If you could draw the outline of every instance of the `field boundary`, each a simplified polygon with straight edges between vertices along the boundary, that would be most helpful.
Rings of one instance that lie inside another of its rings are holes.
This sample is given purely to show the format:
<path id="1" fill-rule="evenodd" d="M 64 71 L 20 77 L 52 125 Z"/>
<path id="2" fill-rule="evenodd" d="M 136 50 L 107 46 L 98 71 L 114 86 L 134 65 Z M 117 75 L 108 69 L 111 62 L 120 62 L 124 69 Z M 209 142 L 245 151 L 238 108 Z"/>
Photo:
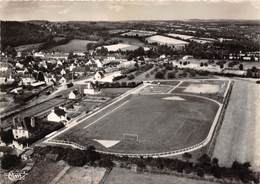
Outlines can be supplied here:
<path id="1" fill-rule="evenodd" d="M 210 144 L 208 146 L 208 150 L 207 148 L 208 155 L 210 155 L 211 156 L 214 150 L 215 145 L 216 143 L 216 139 L 219 133 L 219 131 L 221 128 L 224 118 L 225 113 L 228 105 L 231 94 L 233 87 L 234 83 L 233 80 L 230 84 L 230 85 L 225 92 L 225 99 L 223 103 L 223 107 L 220 115 L 218 124 L 217 125 L 213 134 L 212 140 Z"/>
<path id="2" fill-rule="evenodd" d="M 224 96 L 225 100 L 226 101 L 222 104 L 214 100 L 207 97 L 197 95 L 183 94 L 175 93 L 173 94 L 180 95 L 184 95 L 197 97 L 212 101 L 219 105 L 219 107 L 216 113 L 215 117 L 208 134 L 206 138 L 202 141 L 194 145 L 185 148 L 179 149 L 172 151 L 163 152 L 151 153 L 136 153 L 138 154 L 132 153 L 127 153 L 113 152 L 97 150 L 95 151 L 103 154 L 120 156 L 120 157 L 124 156 L 133 157 L 154 157 L 152 158 L 168 157 L 180 155 L 187 152 L 191 152 L 202 148 L 208 145 L 212 140 L 215 134 L 217 126 L 222 120 L 223 118 L 223 110 L 226 106 L 227 99 L 226 97 L 228 96 Z M 48 139 L 46 142 L 53 144 L 69 146 L 79 149 L 84 150 L 86 149 L 86 147 L 70 141 L 56 140 L 52 140 Z M 231 81 L 229 79 L 226 93 L 230 92 Z M 51 138 L 56 137 L 55 135 Z"/>

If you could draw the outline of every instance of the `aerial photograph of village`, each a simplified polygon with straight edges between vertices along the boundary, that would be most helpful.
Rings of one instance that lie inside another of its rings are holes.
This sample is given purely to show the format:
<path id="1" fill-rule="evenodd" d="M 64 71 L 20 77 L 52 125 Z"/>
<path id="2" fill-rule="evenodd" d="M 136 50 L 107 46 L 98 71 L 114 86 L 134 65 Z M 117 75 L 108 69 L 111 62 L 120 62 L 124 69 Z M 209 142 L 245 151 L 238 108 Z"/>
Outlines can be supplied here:
<path id="1" fill-rule="evenodd" d="M 260 184 L 260 0 L 201 0 L 103 1 L 0 1 L 0 184 Z"/>

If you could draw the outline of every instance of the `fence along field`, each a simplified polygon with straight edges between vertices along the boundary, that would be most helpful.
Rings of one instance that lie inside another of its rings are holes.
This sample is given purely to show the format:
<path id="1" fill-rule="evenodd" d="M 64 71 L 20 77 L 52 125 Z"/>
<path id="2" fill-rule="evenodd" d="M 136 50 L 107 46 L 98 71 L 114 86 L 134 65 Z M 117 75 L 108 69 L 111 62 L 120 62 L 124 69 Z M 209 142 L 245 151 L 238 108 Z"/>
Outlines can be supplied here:
<path id="1" fill-rule="evenodd" d="M 98 150 L 111 152 L 126 153 L 153 153 L 167 151 L 171 151 L 195 145 L 202 141 L 207 137 L 213 121 L 219 108 L 219 105 L 213 101 L 209 100 L 205 97 L 184 95 L 180 94 L 177 95 L 168 93 L 170 94 L 150 94 L 146 95 L 142 94 L 131 95 L 127 100 L 122 100 L 121 107 L 116 109 L 109 113 L 98 119 L 87 120 L 71 129 L 61 136 L 56 139 L 61 140 L 68 140 L 85 146 L 90 144 L 95 145 Z M 132 134 L 138 136 L 138 141 L 126 141 L 124 138 L 124 134 Z M 99 143 L 101 141 L 105 141 L 118 141 L 118 143 L 108 148 Z M 85 129 L 84 130 L 85 125 L 89 124 L 94 121 L 97 121 L 95 123 Z"/>

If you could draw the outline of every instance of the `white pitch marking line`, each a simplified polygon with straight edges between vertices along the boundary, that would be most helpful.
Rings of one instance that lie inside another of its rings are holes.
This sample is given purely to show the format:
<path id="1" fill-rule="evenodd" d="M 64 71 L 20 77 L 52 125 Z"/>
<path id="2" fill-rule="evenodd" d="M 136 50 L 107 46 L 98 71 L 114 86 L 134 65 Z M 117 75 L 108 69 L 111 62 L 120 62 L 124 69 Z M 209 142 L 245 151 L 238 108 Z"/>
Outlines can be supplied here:
<path id="1" fill-rule="evenodd" d="M 184 81 L 180 81 L 177 85 L 170 89 L 167 93 L 169 94 L 174 90 L 180 86 L 183 82 Z"/>
<path id="2" fill-rule="evenodd" d="M 118 106 L 118 107 L 115 108 L 109 112 L 105 114 L 93 122 L 83 128 L 85 129 L 94 124 L 103 118 L 110 114 L 124 105 L 128 102 L 130 101 L 128 100 L 126 101 Z"/>

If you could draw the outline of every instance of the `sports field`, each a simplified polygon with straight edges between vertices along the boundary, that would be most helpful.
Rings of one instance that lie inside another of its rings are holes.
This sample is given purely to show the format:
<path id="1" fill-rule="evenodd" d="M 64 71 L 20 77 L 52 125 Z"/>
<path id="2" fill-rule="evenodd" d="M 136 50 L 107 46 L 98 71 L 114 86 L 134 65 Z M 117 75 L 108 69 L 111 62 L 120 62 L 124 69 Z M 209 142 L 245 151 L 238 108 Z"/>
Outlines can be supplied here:
<path id="1" fill-rule="evenodd" d="M 180 82 L 178 87 L 171 91 L 171 93 L 179 93 L 190 94 L 194 94 L 211 98 L 212 99 L 222 102 L 224 98 L 225 93 L 227 89 L 228 83 L 228 81 L 222 80 L 195 80 L 191 81 L 184 81 Z"/>
<path id="2" fill-rule="evenodd" d="M 55 140 L 69 141 L 77 143 L 84 146 L 94 145 L 97 150 L 112 153 L 137 154 L 147 154 L 167 152 L 182 149 L 196 145 L 206 140 L 214 128 L 213 123 L 217 121 L 219 112 L 222 106 L 220 102 L 215 100 L 195 91 L 181 92 L 176 93 L 172 92 L 176 89 L 190 87 L 202 89 L 204 84 L 215 86 L 211 89 L 204 89 L 207 93 L 211 91 L 214 95 L 216 91 L 221 92 L 227 88 L 226 81 L 203 81 L 199 80 L 189 81 L 176 81 L 156 81 L 138 87 L 136 92 L 129 92 L 126 96 L 112 102 L 106 107 L 88 117 L 83 118 L 74 126 L 55 136 Z M 220 86 L 218 89 L 216 86 Z"/>
<path id="3" fill-rule="evenodd" d="M 126 153 L 153 153 L 169 151 L 188 147 L 203 141 L 207 136 L 217 111 L 219 107 L 217 103 L 203 98 L 191 96 L 167 94 L 146 95 L 142 95 L 132 95 L 121 102 L 114 109 L 96 117 L 89 119 L 68 131 L 58 139 L 73 141 L 83 145 L 93 145 L 99 150 Z M 87 126 L 91 123 L 91 126 Z M 129 134 L 132 136 L 127 136 Z"/>

